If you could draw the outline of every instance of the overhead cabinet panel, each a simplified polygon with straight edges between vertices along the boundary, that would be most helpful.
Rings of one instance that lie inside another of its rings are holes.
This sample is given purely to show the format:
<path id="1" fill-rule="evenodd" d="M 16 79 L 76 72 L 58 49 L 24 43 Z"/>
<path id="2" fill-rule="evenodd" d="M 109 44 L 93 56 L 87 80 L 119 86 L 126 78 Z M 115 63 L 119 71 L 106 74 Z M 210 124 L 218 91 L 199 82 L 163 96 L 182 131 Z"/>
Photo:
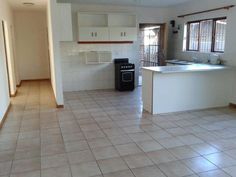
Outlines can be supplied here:
<path id="1" fill-rule="evenodd" d="M 110 40 L 113 41 L 136 41 L 137 39 L 137 28 L 123 28 L 125 27 L 121 28 L 114 27 L 109 29 L 110 35 Z"/>
<path id="2" fill-rule="evenodd" d="M 80 27 L 107 27 L 108 25 L 108 15 L 106 14 L 90 14 L 82 13 L 78 13 L 78 23 Z"/>
<path id="3" fill-rule="evenodd" d="M 95 27 L 97 28 L 93 27 L 94 28 L 90 27 L 80 27 L 79 30 L 79 41 L 108 41 L 109 39 L 109 32 L 108 28 L 101 28 Z"/>
<path id="4" fill-rule="evenodd" d="M 87 12 L 89 13 L 78 13 L 78 38 L 79 42 L 123 42 L 121 41 L 129 42 L 136 41 L 137 39 L 136 15 L 124 14 L 113 13 L 103 14 L 95 14 L 91 13 Z"/>
<path id="5" fill-rule="evenodd" d="M 135 15 L 125 14 L 117 14 L 113 13 L 115 14 L 109 14 L 108 17 L 108 23 L 109 27 L 136 27 L 137 23 L 136 21 L 136 17 Z"/>

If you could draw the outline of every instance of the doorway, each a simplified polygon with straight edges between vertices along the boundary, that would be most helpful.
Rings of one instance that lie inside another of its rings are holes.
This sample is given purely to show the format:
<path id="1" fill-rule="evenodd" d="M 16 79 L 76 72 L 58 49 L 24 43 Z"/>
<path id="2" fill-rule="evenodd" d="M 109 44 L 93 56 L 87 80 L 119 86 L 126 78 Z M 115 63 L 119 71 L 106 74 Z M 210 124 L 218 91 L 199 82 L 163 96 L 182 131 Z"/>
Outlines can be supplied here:
<path id="1" fill-rule="evenodd" d="M 8 58 L 9 60 L 8 56 L 7 47 L 6 39 L 7 41 L 6 32 L 6 22 L 2 21 L 1 23 L 3 35 L 4 52 L 5 54 L 5 61 L 6 65 L 7 77 L 8 84 L 9 96 L 11 96 L 11 92 L 10 79 L 9 67 L 9 63 Z"/>
<path id="2" fill-rule="evenodd" d="M 142 85 L 142 67 L 158 66 L 162 66 L 164 62 L 164 38 L 165 24 L 140 24 L 139 26 L 139 30 L 140 50 L 140 59 L 139 78 L 139 85 Z"/>

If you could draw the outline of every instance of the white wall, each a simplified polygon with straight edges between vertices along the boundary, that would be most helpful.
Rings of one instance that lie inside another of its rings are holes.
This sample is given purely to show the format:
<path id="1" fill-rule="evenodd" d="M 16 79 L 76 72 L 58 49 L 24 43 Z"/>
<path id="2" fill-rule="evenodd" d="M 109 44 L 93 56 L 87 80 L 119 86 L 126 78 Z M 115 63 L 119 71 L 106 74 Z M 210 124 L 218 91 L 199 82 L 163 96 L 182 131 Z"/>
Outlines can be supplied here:
<path id="1" fill-rule="evenodd" d="M 138 19 L 137 20 L 138 23 L 163 23 L 167 22 L 168 18 L 168 9 L 162 8 L 133 7 L 129 6 L 120 6 L 98 5 L 83 5 L 73 4 L 72 6 L 73 30 L 74 42 L 65 42 L 61 43 L 61 60 L 62 64 L 63 80 L 63 91 L 77 91 L 84 90 L 107 89 L 114 88 L 114 64 L 92 65 L 86 65 L 83 55 L 80 54 L 80 52 L 87 51 L 112 51 L 113 58 L 129 58 L 131 62 L 136 64 L 136 86 L 138 81 L 139 55 L 139 45 L 138 41 L 133 44 L 77 44 L 77 12 L 124 12 L 129 13 L 136 14 Z"/>
<path id="2" fill-rule="evenodd" d="M 64 105 L 64 101 L 62 87 L 62 80 L 60 56 L 60 29 L 59 31 L 60 25 L 60 9 L 57 4 L 56 0 L 50 0 L 51 1 L 48 1 L 47 9 L 47 13 L 48 33 L 49 46 L 50 60 L 51 78 L 51 82 L 57 105 Z"/>
<path id="3" fill-rule="evenodd" d="M 2 120 L 4 115 L 5 114 L 9 104 L 10 104 L 9 91 L 7 75 L 6 64 L 6 58 L 4 49 L 2 25 L 0 28 L 0 124 Z M 6 1 L 0 1 L 0 21 L 4 20 L 6 21 L 10 24 L 12 24 L 11 13 L 11 12 L 8 5 Z"/>
<path id="4" fill-rule="evenodd" d="M 14 16 L 16 40 L 16 53 L 20 78 L 22 80 L 42 79 L 46 79 L 50 78 L 49 60 L 48 53 L 47 27 L 46 11 L 15 11 Z"/>
<path id="5" fill-rule="evenodd" d="M 209 53 L 190 52 L 186 52 L 182 51 L 183 45 L 183 28 L 184 24 L 188 21 L 203 19 L 218 17 L 222 17 L 227 16 L 227 23 L 228 21 L 226 35 L 225 53 L 221 56 L 223 60 L 225 60 L 227 65 L 236 66 L 236 49 L 235 51 L 236 41 L 235 35 L 236 27 L 236 9 L 235 7 L 229 10 L 223 10 L 207 13 L 191 16 L 183 18 L 177 18 L 178 15 L 182 15 L 188 13 L 210 9 L 224 6 L 229 5 L 236 5 L 235 0 L 226 0 L 222 1 L 218 0 L 206 0 L 202 1 L 194 1 L 190 3 L 183 5 L 174 7 L 170 9 L 170 16 L 172 20 L 175 19 L 177 25 L 181 25 L 181 29 L 177 35 L 172 33 L 171 29 L 170 27 L 169 38 L 168 59 L 176 58 L 181 59 L 191 60 L 192 56 L 198 57 L 206 60 L 209 56 Z M 232 102 L 236 104 L 236 93 L 232 93 Z M 234 92 L 236 89 L 236 79 L 234 85 Z"/>

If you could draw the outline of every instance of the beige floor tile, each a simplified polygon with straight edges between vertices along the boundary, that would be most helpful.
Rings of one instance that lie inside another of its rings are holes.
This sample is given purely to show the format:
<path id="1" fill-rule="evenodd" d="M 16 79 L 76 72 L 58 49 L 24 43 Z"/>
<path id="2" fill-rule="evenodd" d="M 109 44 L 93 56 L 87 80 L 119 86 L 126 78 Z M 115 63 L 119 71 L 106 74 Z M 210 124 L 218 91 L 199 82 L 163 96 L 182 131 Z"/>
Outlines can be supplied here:
<path id="1" fill-rule="evenodd" d="M 145 152 L 149 152 L 163 149 L 164 147 L 157 142 L 158 141 L 151 140 L 150 141 L 146 141 L 138 142 L 137 145 Z"/>
<path id="2" fill-rule="evenodd" d="M 40 170 L 36 170 L 38 171 L 25 172 L 23 173 L 11 174 L 10 177 L 41 177 L 40 174 Z"/>
<path id="3" fill-rule="evenodd" d="M 233 177 L 236 177 L 236 166 L 231 166 L 233 167 L 228 167 L 223 169 L 226 173 Z"/>
<path id="4" fill-rule="evenodd" d="M 119 145 L 131 143 L 134 141 L 127 135 L 125 134 L 123 135 L 113 136 L 109 137 L 110 140 L 113 145 Z"/>
<path id="5" fill-rule="evenodd" d="M 64 144 L 49 144 L 51 145 L 44 144 L 46 145 L 41 145 L 41 156 L 54 155 L 58 154 L 62 154 L 66 152 L 65 151 Z"/>
<path id="6" fill-rule="evenodd" d="M 86 139 L 90 140 L 88 139 L 102 138 L 107 136 L 102 132 L 104 131 L 98 130 L 96 131 L 90 131 L 84 132 L 84 137 L 85 135 Z"/>
<path id="7" fill-rule="evenodd" d="M 85 151 L 71 152 L 67 154 L 69 161 L 70 164 L 84 163 L 87 162 L 95 161 L 94 157 L 91 151 L 89 150 L 83 150 Z"/>
<path id="8" fill-rule="evenodd" d="M 111 146 L 112 145 L 108 138 L 96 138 L 98 139 L 94 139 L 88 140 L 88 142 L 89 146 L 93 149 L 94 148 L 102 147 Z"/>
<path id="9" fill-rule="evenodd" d="M 121 128 L 111 128 L 109 129 L 103 129 L 104 133 L 109 137 L 112 136 L 116 136 L 121 135 L 125 133 Z"/>
<path id="10" fill-rule="evenodd" d="M 175 161 L 173 162 L 169 162 L 164 164 L 160 164 L 158 167 L 160 168 L 163 173 L 169 177 L 182 177 L 194 174 L 195 173 L 185 166 L 182 162 L 181 164 L 181 161 Z"/>
<path id="11" fill-rule="evenodd" d="M 204 156 L 205 158 L 217 166 L 221 168 L 223 168 L 236 165 L 236 160 L 227 155 L 228 154 L 222 153 L 214 153 L 216 154 L 212 154 Z"/>
<path id="12" fill-rule="evenodd" d="M 71 177 L 71 172 L 69 167 L 65 165 L 66 166 L 56 167 L 58 168 L 53 168 L 43 169 L 41 172 L 41 177 Z"/>
<path id="13" fill-rule="evenodd" d="M 150 167 L 145 167 L 133 169 L 132 170 L 136 177 L 165 177 L 165 175 L 161 172 L 160 168 L 159 170 L 156 166 L 148 166 Z"/>
<path id="14" fill-rule="evenodd" d="M 41 157 L 41 169 L 56 167 L 60 166 L 64 166 L 68 164 L 67 158 L 66 154 L 56 154 L 58 155 L 48 156 Z"/>
<path id="15" fill-rule="evenodd" d="M 1 162 L 0 165 L 0 175 L 9 175 L 10 173 L 12 162 L 13 161 L 9 161 L 5 162 Z"/>
<path id="16" fill-rule="evenodd" d="M 133 143 L 131 143 L 127 144 L 119 145 L 115 146 L 120 155 L 123 156 L 135 154 L 143 152 L 138 148 L 138 147 L 137 145 Z"/>
<path id="17" fill-rule="evenodd" d="M 107 146 L 109 147 L 101 147 L 92 149 L 92 151 L 96 159 L 96 160 L 109 159 L 107 158 L 119 157 L 119 155 L 116 149 L 112 146 Z"/>
<path id="18" fill-rule="evenodd" d="M 128 135 L 134 142 L 138 142 L 145 141 L 153 140 L 152 137 L 151 137 L 146 133 L 131 133 L 133 134 L 128 134 Z"/>
<path id="19" fill-rule="evenodd" d="M 66 152 L 72 152 L 85 150 L 89 149 L 89 147 L 87 141 L 83 140 L 79 141 L 77 141 L 65 142 L 65 148 Z"/>
<path id="20" fill-rule="evenodd" d="M 126 171 L 121 171 L 107 174 L 102 175 L 105 177 L 135 177 L 131 171 L 129 170 L 124 170 Z"/>
<path id="21" fill-rule="evenodd" d="M 84 125 L 80 125 L 82 131 L 95 131 L 100 130 L 100 127 L 96 124 L 86 124 Z"/>
<path id="22" fill-rule="evenodd" d="M 40 139 L 38 138 L 34 138 L 32 139 L 22 139 L 18 140 L 17 145 L 17 150 L 25 149 L 29 150 L 36 149 L 40 148 Z"/>
<path id="23" fill-rule="evenodd" d="M 184 136 L 179 136 L 177 137 L 180 141 L 186 145 L 190 145 L 195 144 L 204 143 L 204 141 L 197 137 L 193 135 L 182 135 Z"/>
<path id="24" fill-rule="evenodd" d="M 15 160 L 25 159 L 38 158 L 41 156 L 40 148 L 36 149 L 29 150 L 27 149 L 17 150 L 15 153 Z"/>
<path id="25" fill-rule="evenodd" d="M 167 150 L 170 152 L 177 158 L 180 159 L 186 159 L 200 156 L 197 152 L 193 151 L 190 147 L 186 146 L 180 146 L 182 147 L 177 147 L 169 149 Z"/>
<path id="26" fill-rule="evenodd" d="M 149 131 L 149 135 L 153 137 L 154 139 L 159 140 L 157 139 L 169 138 L 173 136 L 166 131 L 164 130 L 156 130 L 158 131 L 150 132 Z"/>
<path id="27" fill-rule="evenodd" d="M 162 150 L 160 150 L 147 153 L 148 157 L 156 164 L 159 165 L 157 164 L 165 163 L 177 160 L 175 156 L 166 150 L 164 149 Z"/>
<path id="28" fill-rule="evenodd" d="M 100 175 L 101 173 L 101 172 L 96 162 L 87 162 L 89 163 L 85 163 L 74 165 L 71 166 L 72 174 L 73 177 L 93 177 L 97 175 Z"/>
<path id="29" fill-rule="evenodd" d="M 103 174 L 116 172 L 118 171 L 127 170 L 128 168 L 128 167 L 124 161 L 120 158 L 112 158 L 110 159 L 100 160 L 99 159 L 98 164 Z"/>
<path id="30" fill-rule="evenodd" d="M 30 159 L 18 160 L 14 160 L 12 166 L 12 173 L 18 173 L 32 171 L 36 170 L 40 170 L 41 166 L 40 162 L 40 158 L 33 158 L 35 159 Z"/>
<path id="31" fill-rule="evenodd" d="M 190 148 L 191 148 L 195 151 L 199 153 L 201 155 L 206 155 L 216 153 L 220 151 L 214 147 L 210 145 L 205 143 L 200 143 L 202 144 L 195 144 L 190 146 Z"/>
<path id="32" fill-rule="evenodd" d="M 0 164 L 1 162 L 12 161 L 14 158 L 14 151 L 0 151 Z"/>
<path id="33" fill-rule="evenodd" d="M 202 157 L 195 157 L 197 158 L 187 159 L 182 161 L 185 165 L 189 167 L 190 169 L 196 173 L 199 173 L 215 170 L 219 168 L 217 167 L 213 164 L 204 158 Z"/>
<path id="34" fill-rule="evenodd" d="M 42 177 L 56 176 L 61 177 L 72 177 L 69 162 L 71 162 L 73 177 L 134 177 L 134 173 L 138 177 L 163 177 L 163 172 L 167 175 L 175 177 L 185 175 L 190 177 L 205 176 L 223 177 L 234 176 L 236 161 L 235 151 L 236 147 L 235 138 L 236 129 L 235 120 L 236 111 L 226 108 L 194 111 L 154 116 L 142 111 L 141 88 L 137 88 L 134 92 L 115 92 L 111 90 L 105 90 L 70 92 L 64 93 L 65 101 L 65 109 L 56 109 L 53 92 L 49 81 L 40 81 L 38 82 L 23 82 L 18 91 L 18 96 L 11 99 L 12 105 L 5 124 L 0 132 L 0 176 L 9 177 L 11 165 L 13 159 L 12 172 L 13 177 L 29 176 L 37 177 L 40 169 Z M 107 174 L 102 175 L 95 159 L 99 161 L 101 168 Z M 215 165 L 225 170 L 215 170 Z M 149 166 L 154 164 L 159 165 L 162 171 L 156 166 Z M 133 173 L 126 168 L 132 168 Z"/>
<path id="35" fill-rule="evenodd" d="M 81 133 L 70 133 L 68 134 L 63 134 L 63 138 L 64 142 L 78 141 L 83 140 L 85 139 L 84 135 Z"/>
<path id="36" fill-rule="evenodd" d="M 225 151 L 224 153 L 235 159 L 236 159 L 236 149 L 232 149 L 232 150 Z"/>
<path id="37" fill-rule="evenodd" d="M 212 171 L 205 172 L 203 173 L 199 173 L 198 176 L 201 177 L 230 177 L 230 175 L 226 174 L 224 171 L 220 170 L 214 170 Z"/>
<path id="38" fill-rule="evenodd" d="M 130 126 L 128 127 L 124 127 L 123 129 L 125 133 L 137 133 L 144 132 L 144 130 L 142 130 L 140 126 Z"/>
<path id="39" fill-rule="evenodd" d="M 133 155 L 125 156 L 123 158 L 127 164 L 128 164 L 129 168 L 138 168 L 142 167 L 149 166 L 153 165 L 153 163 L 148 157 L 146 154 L 142 153 L 143 154 L 137 154 Z"/>
<path id="40" fill-rule="evenodd" d="M 157 140 L 162 146 L 168 149 L 168 148 L 172 148 L 182 146 L 184 146 L 184 144 L 179 140 L 175 137 L 171 138 L 168 138 Z"/>

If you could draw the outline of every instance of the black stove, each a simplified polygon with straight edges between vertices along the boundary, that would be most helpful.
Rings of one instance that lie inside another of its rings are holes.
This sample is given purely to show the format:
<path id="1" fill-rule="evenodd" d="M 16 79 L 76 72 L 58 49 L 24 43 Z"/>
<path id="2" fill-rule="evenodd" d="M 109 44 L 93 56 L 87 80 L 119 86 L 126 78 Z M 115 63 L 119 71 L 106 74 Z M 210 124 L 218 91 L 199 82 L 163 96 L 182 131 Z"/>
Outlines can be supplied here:
<path id="1" fill-rule="evenodd" d="M 121 91 L 133 91 L 135 88 L 135 65 L 131 63 L 129 63 L 129 59 L 127 58 L 119 58 L 121 59 L 116 59 L 114 60 L 115 68 L 115 89 Z"/>

